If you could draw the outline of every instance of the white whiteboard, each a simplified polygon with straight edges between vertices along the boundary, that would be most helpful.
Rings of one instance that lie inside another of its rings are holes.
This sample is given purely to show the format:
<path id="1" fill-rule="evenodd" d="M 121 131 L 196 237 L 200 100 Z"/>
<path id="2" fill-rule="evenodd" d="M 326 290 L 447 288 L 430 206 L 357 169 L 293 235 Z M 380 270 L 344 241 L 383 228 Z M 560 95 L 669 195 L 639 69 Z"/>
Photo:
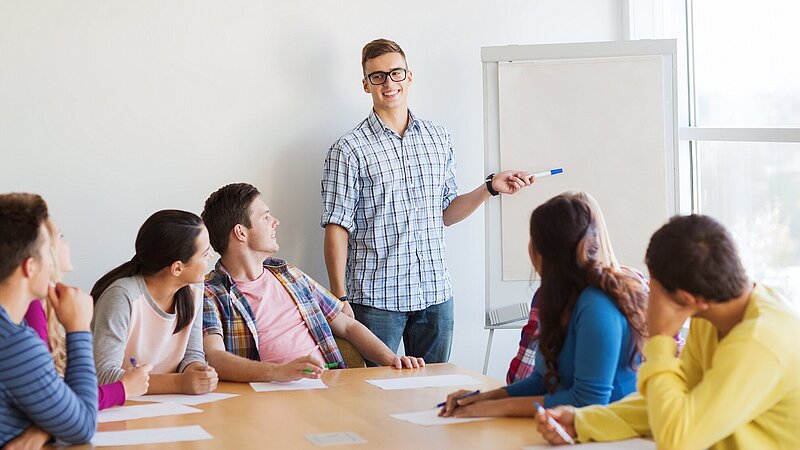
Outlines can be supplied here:
<path id="1" fill-rule="evenodd" d="M 678 210 L 676 161 L 677 151 L 677 128 L 675 90 L 675 40 L 493 47 L 483 49 L 485 118 L 485 162 L 489 172 L 512 168 L 536 172 L 558 167 L 564 167 L 564 174 L 539 180 L 533 188 L 487 203 L 486 230 L 486 311 L 511 304 L 529 301 L 535 285 L 527 252 L 529 216 L 535 207 L 561 192 L 583 190 L 593 195 L 603 209 L 612 243 L 621 264 L 642 268 L 644 254 L 650 235 Z"/>

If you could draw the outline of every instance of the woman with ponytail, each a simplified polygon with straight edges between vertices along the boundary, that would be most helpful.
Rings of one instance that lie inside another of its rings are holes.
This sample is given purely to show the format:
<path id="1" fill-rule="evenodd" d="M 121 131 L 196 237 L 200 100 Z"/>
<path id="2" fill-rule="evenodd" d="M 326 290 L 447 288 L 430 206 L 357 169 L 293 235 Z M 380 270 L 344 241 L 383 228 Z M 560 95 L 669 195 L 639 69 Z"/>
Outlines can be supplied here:
<path id="1" fill-rule="evenodd" d="M 459 417 L 498 416 L 535 416 L 535 400 L 547 407 L 564 404 L 578 406 L 608 403 L 619 399 L 636 390 L 636 373 L 643 341 L 646 336 L 646 285 L 635 272 L 618 268 L 600 255 L 598 219 L 587 201 L 573 194 L 562 194 L 537 207 L 531 216 L 529 254 L 535 269 L 542 279 L 537 297 L 539 327 L 535 337 L 538 347 L 534 372 L 527 378 L 500 389 L 465 397 L 466 391 L 459 391 L 450 395 L 440 415 Z"/>
<path id="2" fill-rule="evenodd" d="M 140 228 L 135 243 L 136 254 L 127 262 L 112 270 L 97 281 L 91 292 L 95 302 L 95 312 L 92 324 L 95 360 L 98 378 L 101 383 L 109 383 L 122 379 L 126 369 L 147 363 L 153 366 L 149 382 L 148 394 L 171 393 L 202 394 L 216 390 L 217 375 L 213 368 L 206 364 L 202 346 L 202 286 L 190 286 L 203 281 L 210 255 L 209 234 L 198 216 L 189 212 L 174 210 L 162 210 L 151 215 Z"/>

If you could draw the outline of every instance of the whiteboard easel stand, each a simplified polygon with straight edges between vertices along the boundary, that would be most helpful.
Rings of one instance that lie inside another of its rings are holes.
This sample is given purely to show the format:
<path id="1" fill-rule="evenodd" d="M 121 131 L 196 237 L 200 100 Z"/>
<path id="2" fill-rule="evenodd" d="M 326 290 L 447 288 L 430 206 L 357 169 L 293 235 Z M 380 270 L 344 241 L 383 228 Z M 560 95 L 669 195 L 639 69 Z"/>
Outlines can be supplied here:
<path id="1" fill-rule="evenodd" d="M 514 322 L 502 325 L 492 325 L 484 327 L 489 330 L 486 350 L 485 354 L 485 358 L 483 368 L 483 375 L 487 375 L 489 362 L 493 339 L 494 331 L 497 330 L 520 330 L 527 324 L 527 320 L 522 321 Z"/>

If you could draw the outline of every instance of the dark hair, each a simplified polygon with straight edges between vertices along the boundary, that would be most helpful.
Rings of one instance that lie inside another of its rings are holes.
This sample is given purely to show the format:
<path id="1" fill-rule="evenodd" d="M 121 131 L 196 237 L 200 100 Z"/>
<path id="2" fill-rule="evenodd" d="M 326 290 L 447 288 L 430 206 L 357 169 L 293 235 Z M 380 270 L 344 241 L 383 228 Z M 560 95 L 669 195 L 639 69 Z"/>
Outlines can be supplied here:
<path id="1" fill-rule="evenodd" d="M 597 260 L 598 248 L 597 221 L 588 203 L 574 195 L 562 194 L 551 199 L 534 210 L 530 220 L 530 235 L 535 252 L 543 258 L 540 269 L 541 283 L 538 302 L 540 326 L 538 333 L 539 349 L 545 358 L 547 369 L 544 381 L 551 394 L 559 383 L 557 358 L 563 346 L 575 305 L 580 294 L 587 286 L 596 287 L 610 296 L 625 317 L 631 329 L 630 356 L 631 367 L 635 367 L 646 333 L 646 287 L 642 280 L 630 271 L 619 270 L 603 264 Z"/>
<path id="2" fill-rule="evenodd" d="M 21 263 L 31 257 L 38 258 L 36 250 L 41 242 L 41 225 L 48 217 L 48 209 L 44 200 L 38 194 L 24 193 L 9 193 L 0 195 L 0 282 L 4 281 L 15 272 Z"/>
<path id="3" fill-rule="evenodd" d="M 231 231 L 235 225 L 241 224 L 248 228 L 251 228 L 250 215 L 250 207 L 253 202 L 260 194 L 257 188 L 247 183 L 236 183 L 227 185 L 212 193 L 206 201 L 201 215 L 209 232 L 210 242 L 215 251 L 221 255 L 227 250 Z"/>
<path id="4" fill-rule="evenodd" d="M 746 288 L 748 279 L 739 257 L 734 240 L 725 228 L 712 217 L 700 215 L 674 216 L 652 236 L 646 254 L 646 264 L 652 278 L 656 280 L 669 292 L 681 289 L 695 295 L 701 296 L 711 302 L 723 302 L 740 296 Z"/>
<path id="5" fill-rule="evenodd" d="M 404 52 L 398 44 L 391 40 L 380 38 L 381 39 L 376 39 L 366 44 L 362 50 L 362 59 L 361 57 L 362 70 L 364 70 L 365 65 L 368 60 L 390 53 L 399 53 L 406 61 L 406 56 Z"/>
<path id="6" fill-rule="evenodd" d="M 147 276 L 158 272 L 176 261 L 187 262 L 197 251 L 195 240 L 202 230 L 203 222 L 198 216 L 190 212 L 175 210 L 161 210 L 151 215 L 140 228 L 136 238 L 135 247 L 136 253 L 131 259 L 107 273 L 97 281 L 91 291 L 95 304 L 112 283 L 121 278 L 138 275 Z M 187 285 L 178 290 L 174 296 L 174 302 L 176 314 L 176 327 L 173 334 L 190 325 L 194 315 L 194 301 L 191 287 Z"/>

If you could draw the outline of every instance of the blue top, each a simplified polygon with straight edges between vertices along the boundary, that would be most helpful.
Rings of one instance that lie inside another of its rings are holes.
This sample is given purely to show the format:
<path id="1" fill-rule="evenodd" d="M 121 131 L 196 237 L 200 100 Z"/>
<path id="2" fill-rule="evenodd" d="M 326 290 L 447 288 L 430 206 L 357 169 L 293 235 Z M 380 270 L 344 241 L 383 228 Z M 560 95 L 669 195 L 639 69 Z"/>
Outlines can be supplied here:
<path id="1" fill-rule="evenodd" d="M 89 441 L 94 434 L 96 426 L 98 388 L 92 350 L 92 337 L 90 332 L 75 332 L 66 334 L 66 346 L 67 358 L 65 379 L 61 379 L 55 369 L 53 359 L 45 344 L 31 328 L 12 322 L 5 309 L 0 306 L 0 448 L 20 434 L 31 425 L 35 424 L 55 438 L 68 443 L 80 443 Z"/>
<path id="2" fill-rule="evenodd" d="M 511 397 L 544 395 L 544 406 L 550 408 L 559 405 L 570 405 L 578 407 L 596 404 L 604 405 L 622 398 L 636 390 L 636 371 L 631 368 L 630 330 L 626 318 L 606 293 L 594 287 L 587 287 L 580 294 L 571 318 L 565 341 L 558 358 L 559 384 L 554 393 L 548 394 L 543 380 L 547 370 L 544 356 L 538 351 L 535 357 L 535 369 L 531 376 L 504 387 Z M 637 365 L 641 357 L 637 355 Z"/>

